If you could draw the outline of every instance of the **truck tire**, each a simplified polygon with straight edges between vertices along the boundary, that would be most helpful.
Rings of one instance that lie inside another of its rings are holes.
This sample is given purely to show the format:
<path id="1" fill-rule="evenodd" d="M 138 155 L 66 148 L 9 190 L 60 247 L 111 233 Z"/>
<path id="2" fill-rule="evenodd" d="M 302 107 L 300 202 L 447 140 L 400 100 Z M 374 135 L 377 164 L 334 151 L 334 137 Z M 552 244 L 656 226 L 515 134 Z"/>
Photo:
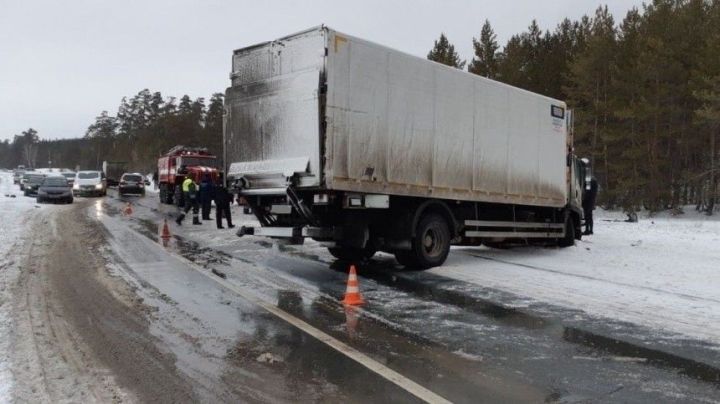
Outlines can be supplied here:
<path id="1" fill-rule="evenodd" d="M 369 259 L 376 253 L 375 249 L 367 247 L 365 248 L 339 247 L 329 247 L 328 250 L 334 257 L 342 261 L 354 262 L 357 261 L 363 261 Z"/>
<path id="2" fill-rule="evenodd" d="M 569 247 L 574 245 L 576 237 L 575 235 L 576 227 L 573 219 L 569 214 L 565 221 L 565 234 L 563 238 L 558 239 L 558 245 L 561 247 Z"/>
<path id="3" fill-rule="evenodd" d="M 440 215 L 432 213 L 423 217 L 419 222 L 415 231 L 416 237 L 414 237 L 411 243 L 411 250 L 407 251 L 398 251 L 395 255 L 399 263 L 408 268 L 417 269 L 427 269 L 433 267 L 442 265 L 448 256 L 452 237 L 450 231 L 447 221 Z"/>

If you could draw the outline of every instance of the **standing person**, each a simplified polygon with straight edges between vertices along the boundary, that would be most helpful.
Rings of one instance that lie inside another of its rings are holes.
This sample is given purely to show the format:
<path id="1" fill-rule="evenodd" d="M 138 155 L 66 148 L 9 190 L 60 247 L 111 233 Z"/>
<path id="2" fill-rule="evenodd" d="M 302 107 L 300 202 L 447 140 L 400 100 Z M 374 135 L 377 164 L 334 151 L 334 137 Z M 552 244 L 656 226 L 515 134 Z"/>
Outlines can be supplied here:
<path id="1" fill-rule="evenodd" d="M 158 189 L 158 185 L 159 175 L 157 169 L 156 171 L 154 171 L 152 178 L 153 182 L 153 186 L 156 191 Z"/>
<path id="2" fill-rule="evenodd" d="M 200 225 L 201 223 L 198 217 L 199 210 L 198 201 L 198 193 L 197 186 L 193 179 L 188 175 L 182 183 L 182 187 L 184 202 L 184 210 L 176 220 L 177 225 L 181 225 L 188 211 L 192 208 L 193 214 L 193 225 Z"/>
<path id="3" fill-rule="evenodd" d="M 598 185 L 596 179 L 592 176 L 590 183 L 590 188 L 585 190 L 582 203 L 584 213 L 585 223 L 585 230 L 584 235 L 593 235 L 593 211 L 595 208 L 598 189 Z"/>
<path id="4" fill-rule="evenodd" d="M 223 229 L 222 222 L 223 215 L 227 220 L 228 228 L 232 228 L 235 226 L 232 223 L 230 208 L 232 196 L 222 184 L 219 184 L 215 189 L 214 199 L 216 207 L 216 211 L 215 215 L 216 219 L 216 224 L 218 229 Z"/>
<path id="5" fill-rule="evenodd" d="M 202 220 L 211 220 L 210 215 L 211 205 L 214 195 L 214 186 L 212 182 L 211 178 L 209 174 L 204 174 L 202 181 L 199 187 L 199 201 L 201 206 L 202 216 Z"/>

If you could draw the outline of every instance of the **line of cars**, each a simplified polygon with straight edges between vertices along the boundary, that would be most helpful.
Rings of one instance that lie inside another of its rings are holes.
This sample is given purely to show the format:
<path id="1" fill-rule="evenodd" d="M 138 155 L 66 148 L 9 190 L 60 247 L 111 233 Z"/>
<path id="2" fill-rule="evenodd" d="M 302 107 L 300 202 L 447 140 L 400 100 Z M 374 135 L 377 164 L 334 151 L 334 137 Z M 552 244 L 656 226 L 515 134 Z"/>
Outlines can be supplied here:
<path id="1" fill-rule="evenodd" d="M 29 170 L 19 168 L 13 171 L 13 182 L 18 185 L 25 196 L 35 196 L 38 203 L 54 201 L 59 202 L 72 203 L 75 196 L 107 196 L 108 181 L 104 172 L 93 170 L 78 171 L 45 169 Z M 149 184 L 142 174 L 134 173 L 126 173 L 121 176 L 118 186 L 119 195 L 136 194 L 145 195 L 145 186 Z"/>

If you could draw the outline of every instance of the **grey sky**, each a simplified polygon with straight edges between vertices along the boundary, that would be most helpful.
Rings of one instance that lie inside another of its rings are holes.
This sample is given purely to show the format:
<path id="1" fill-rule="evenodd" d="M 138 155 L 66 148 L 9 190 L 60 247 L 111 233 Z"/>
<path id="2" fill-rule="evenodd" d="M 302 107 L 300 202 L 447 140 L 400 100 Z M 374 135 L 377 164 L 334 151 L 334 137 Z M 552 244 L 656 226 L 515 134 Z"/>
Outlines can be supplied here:
<path id="1" fill-rule="evenodd" d="M 103 109 L 114 114 L 121 97 L 134 94 L 144 88 L 162 92 L 164 96 L 189 94 L 193 98 L 223 91 L 229 82 L 230 56 L 233 49 L 272 39 L 323 23 L 341 31 L 413 54 L 424 57 L 441 31 L 445 32 L 465 59 L 472 57 L 471 37 L 477 37 L 484 20 L 489 19 L 497 34 L 501 47 L 511 35 L 523 31 L 534 17 L 543 29 L 553 29 L 565 16 L 574 19 L 593 13 L 602 0 L 415 0 L 243 1 L 197 0 L 147 1 L 0 0 L 0 141 L 31 127 L 35 128 L 43 139 L 83 136 L 86 128 Z M 631 7 L 643 5 L 641 0 L 605 0 L 610 10 L 619 21 Z"/>

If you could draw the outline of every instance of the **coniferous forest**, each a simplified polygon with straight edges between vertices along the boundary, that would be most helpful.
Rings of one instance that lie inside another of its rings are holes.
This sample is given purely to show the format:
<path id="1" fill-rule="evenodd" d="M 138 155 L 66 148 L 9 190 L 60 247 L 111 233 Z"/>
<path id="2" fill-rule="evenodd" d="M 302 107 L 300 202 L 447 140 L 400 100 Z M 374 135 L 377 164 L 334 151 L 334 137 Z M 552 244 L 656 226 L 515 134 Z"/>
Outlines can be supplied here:
<path id="1" fill-rule="evenodd" d="M 720 124 L 720 0 L 655 0 L 639 9 L 633 9 L 616 21 L 605 6 L 576 21 L 564 19 L 553 30 L 543 31 L 534 20 L 524 32 L 512 36 L 503 46 L 499 45 L 490 21 L 477 28 L 477 37 L 472 39 L 474 54 L 471 60 L 462 60 L 448 38 L 442 33 L 427 55 L 428 59 L 565 101 L 574 112 L 576 153 L 591 159 L 600 187 L 599 201 L 606 207 L 635 211 L 643 208 L 651 211 L 678 210 L 689 204 L 709 213 L 713 212 L 718 194 L 718 156 Z M 30 129 L 0 144 L 0 166 L 13 167 L 18 164 L 62 167 L 97 168 L 103 160 L 128 161 L 134 170 L 152 172 L 158 154 L 177 144 L 202 145 L 221 156 L 223 95 L 214 93 L 206 105 L 205 99 L 164 97 L 158 92 L 144 90 L 130 98 L 123 98 L 115 114 L 102 111 L 80 139 L 41 140 L 42 135 Z"/>

